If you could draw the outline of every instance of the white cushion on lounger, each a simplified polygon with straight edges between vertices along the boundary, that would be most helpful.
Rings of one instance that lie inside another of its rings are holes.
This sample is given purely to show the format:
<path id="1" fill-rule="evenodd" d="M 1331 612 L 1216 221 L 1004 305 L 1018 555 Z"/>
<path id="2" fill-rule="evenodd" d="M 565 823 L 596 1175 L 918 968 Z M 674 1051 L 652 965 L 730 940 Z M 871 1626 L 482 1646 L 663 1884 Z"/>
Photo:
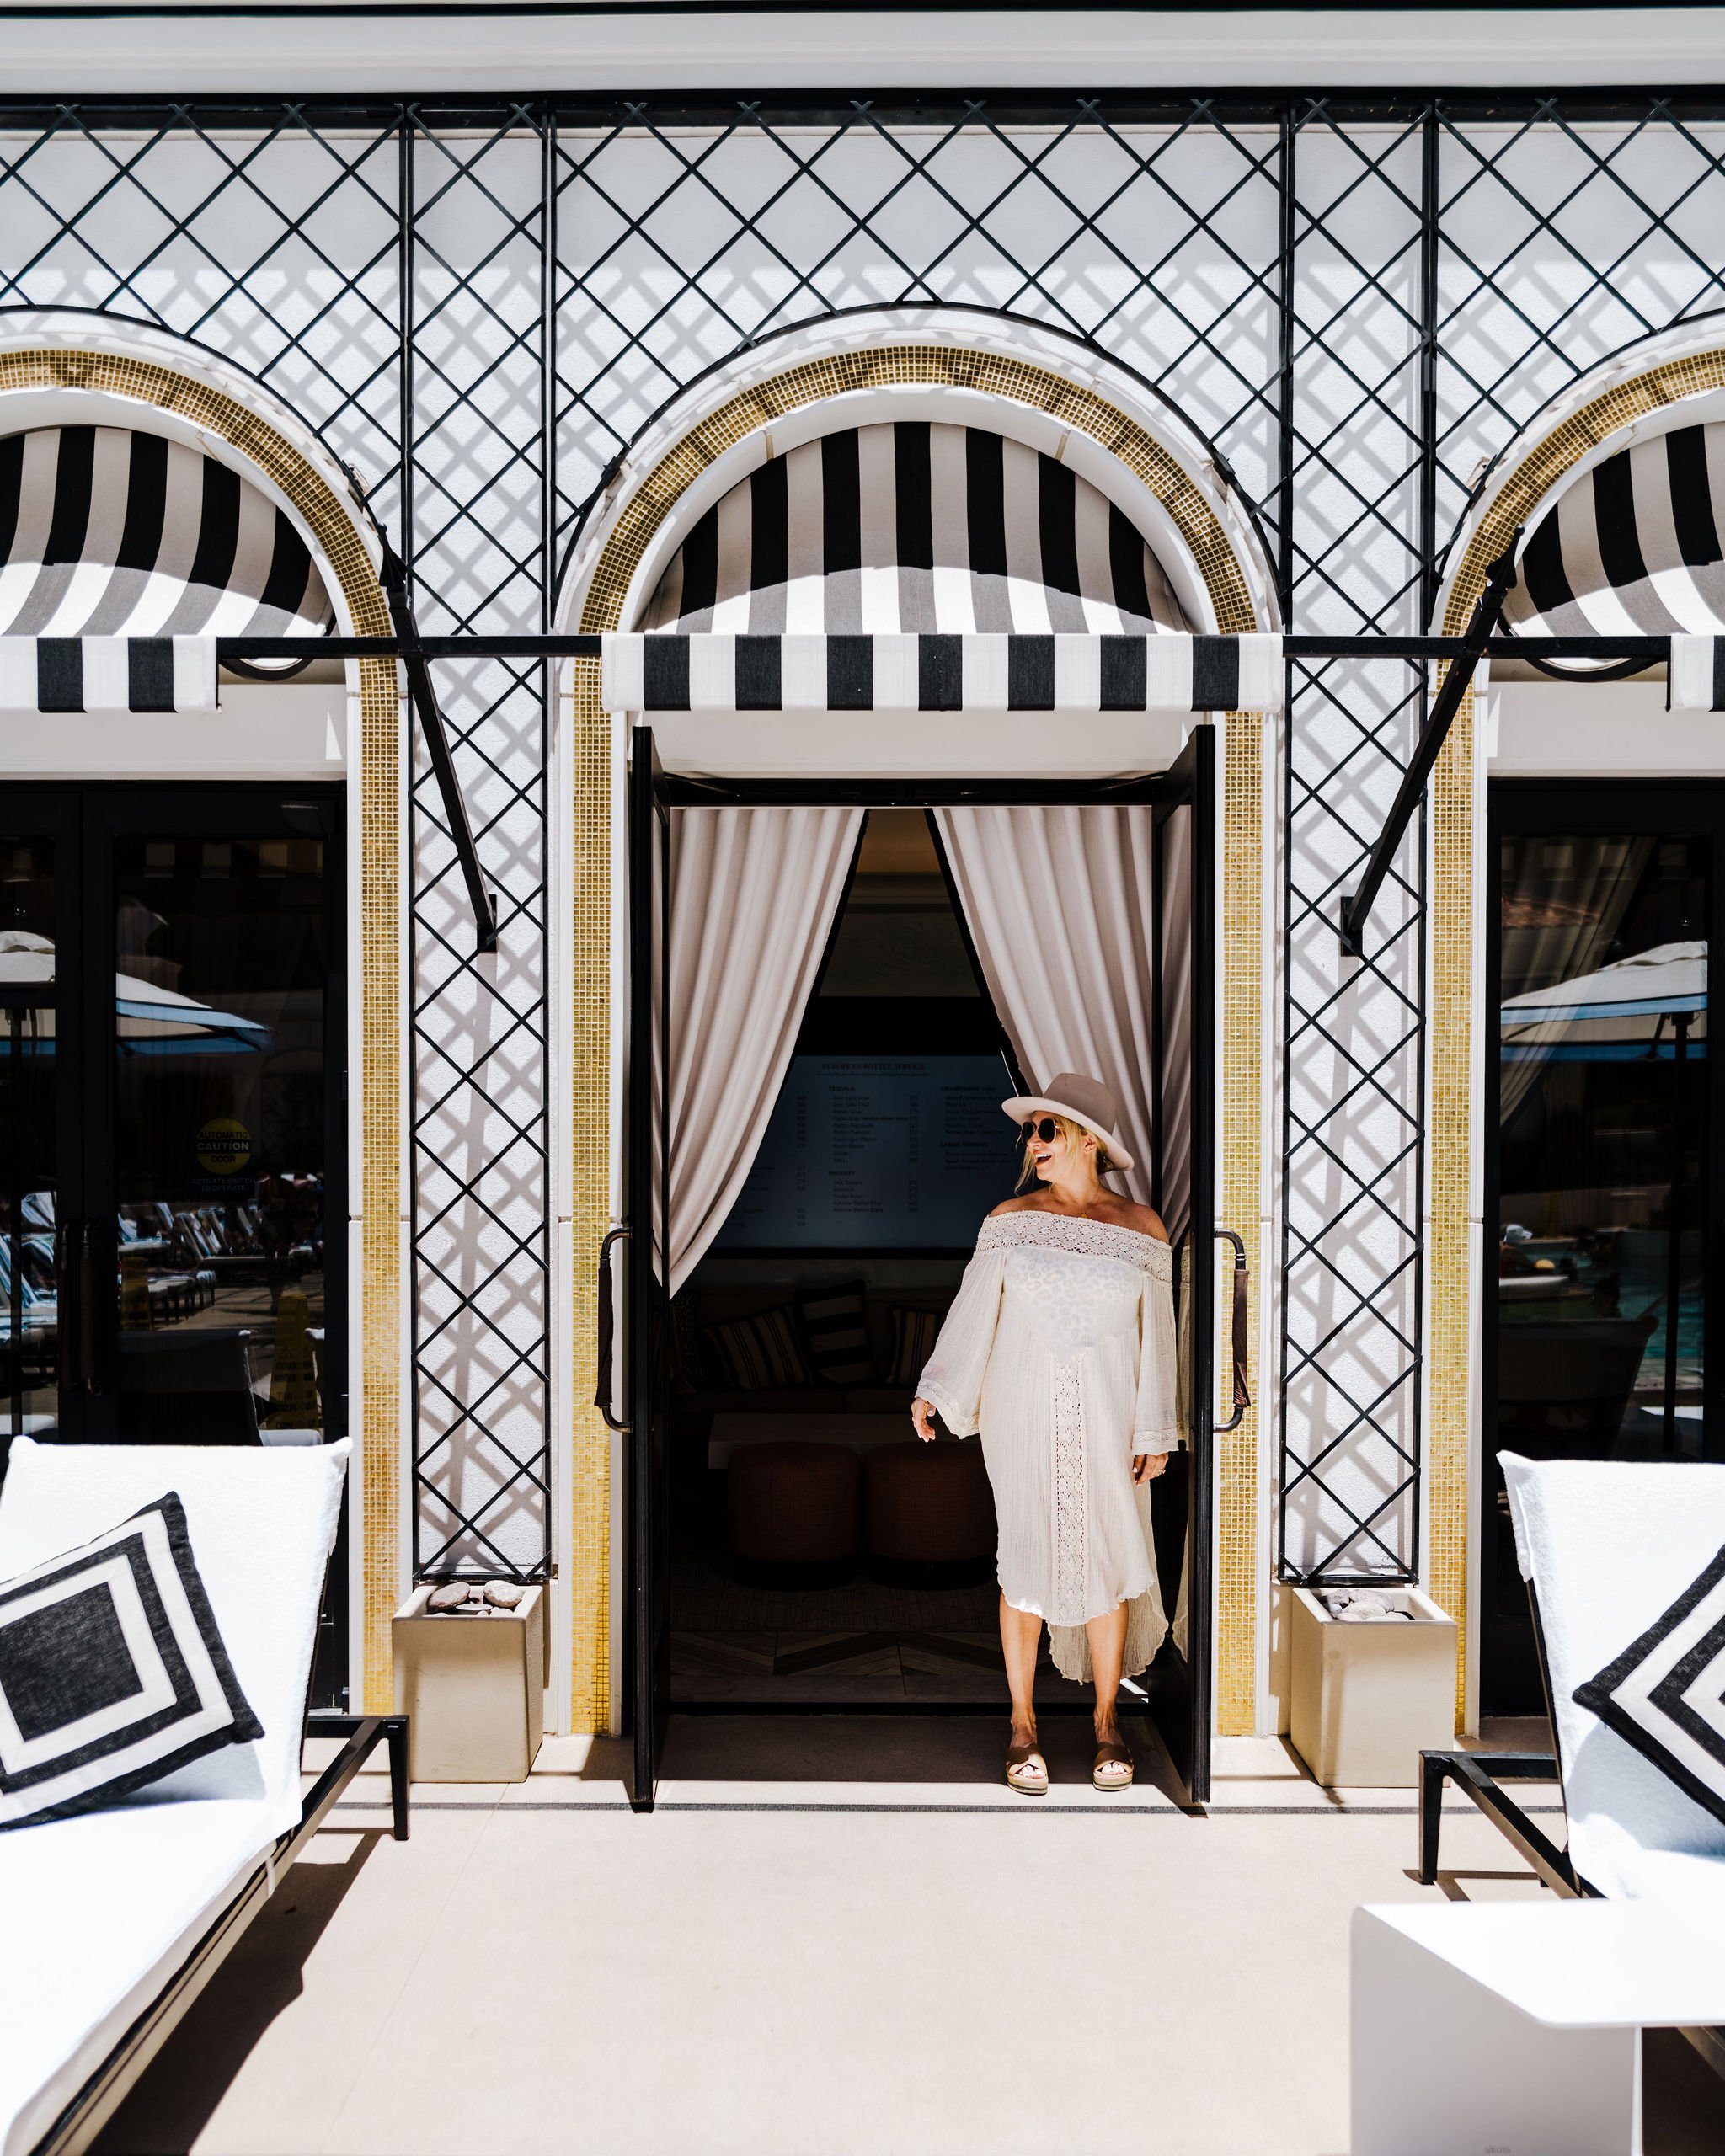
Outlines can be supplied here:
<path id="1" fill-rule="evenodd" d="M 1716 1897 L 1725 1911 L 1725 1827 L 1572 1695 L 1648 1629 L 1725 1545 L 1725 1465 L 1572 1461 L 1535 1463 L 1507 1453 L 1502 1458 L 1522 1572 L 1535 1586 L 1546 1646 L 1573 1860 L 1580 1875 L 1603 1893 L 1663 1900 Z"/>
<path id="2" fill-rule="evenodd" d="M 268 1799 L 270 1831 L 284 1832 L 299 1819 L 302 1724 L 323 1584 L 336 1529 L 349 1442 L 307 1449 L 206 1446 L 45 1444 L 25 1439 L 14 1442 L 0 1503 L 0 1581 L 80 1544 L 170 1490 L 183 1500 L 194 1556 L 243 1690 L 265 1730 L 258 1743 L 218 1752 L 151 1787 L 159 1796 Z"/>
<path id="3" fill-rule="evenodd" d="M 131 2025 L 184 1963 L 189 1951 L 275 1842 L 269 1798 L 150 1802 L 144 1792 L 117 1806 L 67 1819 L 23 1826 L 0 1835 L 0 2153 L 20 2156 L 34 2147 Z"/>
<path id="4" fill-rule="evenodd" d="M 280 1834 L 299 1821 L 302 1723 L 323 1583 L 336 1528 L 348 1443 L 308 1449 L 46 1444 L 16 1439 L 0 1500 L 0 1580 L 83 1542 L 171 1489 L 184 1501 L 194 1556 L 243 1689 L 265 1729 L 259 1742 L 215 1753 L 104 1811 L 0 1832 L 0 2153 L 13 2156 L 32 2146 L 174 1972 Z"/>

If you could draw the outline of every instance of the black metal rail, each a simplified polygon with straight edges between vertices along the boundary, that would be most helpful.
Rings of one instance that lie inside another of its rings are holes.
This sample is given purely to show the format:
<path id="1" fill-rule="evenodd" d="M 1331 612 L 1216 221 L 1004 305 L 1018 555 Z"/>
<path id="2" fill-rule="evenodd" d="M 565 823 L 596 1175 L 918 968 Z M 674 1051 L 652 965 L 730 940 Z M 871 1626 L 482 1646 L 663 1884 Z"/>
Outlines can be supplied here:
<path id="1" fill-rule="evenodd" d="M 1537 638 L 1493 634 L 1484 645 L 1485 657 L 1533 663 L 1565 659 L 1606 663 L 1632 661 L 1642 669 L 1666 664 L 1669 656 L 1669 636 L 1553 636 Z M 1466 636 L 1290 635 L 1283 637 L 1284 656 L 1290 660 L 1370 658 L 1436 661 L 1450 660 L 1479 650 Z M 418 649 L 426 659 L 596 658 L 601 655 L 603 638 L 596 634 L 473 634 L 419 637 Z M 405 647 L 398 637 L 222 637 L 216 639 L 218 663 L 400 658 Z"/>

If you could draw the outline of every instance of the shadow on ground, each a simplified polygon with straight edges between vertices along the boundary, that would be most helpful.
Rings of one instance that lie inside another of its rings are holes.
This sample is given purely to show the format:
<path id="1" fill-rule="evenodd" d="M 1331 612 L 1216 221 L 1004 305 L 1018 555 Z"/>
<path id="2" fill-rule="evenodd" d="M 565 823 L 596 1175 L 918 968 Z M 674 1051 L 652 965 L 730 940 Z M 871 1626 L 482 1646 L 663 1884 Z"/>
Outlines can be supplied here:
<path id="1" fill-rule="evenodd" d="M 188 2156 L 245 2060 L 272 2022 L 302 1994 L 304 1964 L 383 1835 L 379 1830 L 323 1832 L 281 1880 L 274 1896 L 212 1977 L 93 2145 L 91 2156 Z"/>

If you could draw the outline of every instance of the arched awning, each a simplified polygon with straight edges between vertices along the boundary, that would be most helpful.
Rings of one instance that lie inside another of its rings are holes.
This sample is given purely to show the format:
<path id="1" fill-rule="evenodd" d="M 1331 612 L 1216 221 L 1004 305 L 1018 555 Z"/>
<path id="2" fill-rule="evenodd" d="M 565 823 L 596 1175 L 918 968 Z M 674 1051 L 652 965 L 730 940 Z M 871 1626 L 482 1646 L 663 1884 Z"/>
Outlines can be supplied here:
<path id="1" fill-rule="evenodd" d="M 1143 536 L 1118 506 L 1058 459 L 984 428 L 901 420 L 836 431 L 771 458 L 706 510 L 666 568 L 638 627 L 641 631 L 740 635 L 1146 635 L 1191 631 L 1167 574 Z"/>
<path id="2" fill-rule="evenodd" d="M 215 638 L 224 635 L 323 635 L 334 627 L 334 605 L 308 548 L 286 514 L 227 465 L 194 447 L 147 430 L 88 425 L 37 428 L 0 438 L 0 709 L 73 712 L 101 707 L 162 712 L 211 707 L 216 702 Z"/>
<path id="3" fill-rule="evenodd" d="M 130 429 L 80 425 L 37 429 L 0 439 L 0 636 L 63 638 L 322 634 L 333 626 L 334 607 L 307 546 L 288 517 L 259 489 L 221 461 L 165 436 Z"/>
<path id="4" fill-rule="evenodd" d="M 1725 422 L 1683 426 L 1622 449 L 1587 469 L 1539 519 L 1523 546 L 1519 578 L 1504 605 L 1504 624 L 1512 633 L 1525 636 L 1718 634 L 1725 625 Z"/>

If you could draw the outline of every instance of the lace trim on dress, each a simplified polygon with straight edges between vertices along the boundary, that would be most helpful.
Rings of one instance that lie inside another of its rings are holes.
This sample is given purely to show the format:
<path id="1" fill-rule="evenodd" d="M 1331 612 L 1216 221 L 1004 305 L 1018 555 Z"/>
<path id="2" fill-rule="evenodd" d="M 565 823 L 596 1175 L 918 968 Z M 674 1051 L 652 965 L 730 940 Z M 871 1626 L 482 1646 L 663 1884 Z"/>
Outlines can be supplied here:
<path id="1" fill-rule="evenodd" d="M 1030 1243 L 1079 1254 L 1112 1257 L 1138 1267 L 1158 1278 L 1172 1280 L 1172 1252 L 1170 1244 L 1135 1229 L 1083 1216 L 1033 1211 L 1019 1211 L 987 1217 L 982 1223 L 976 1246 L 978 1250 Z"/>
<path id="2" fill-rule="evenodd" d="M 1072 1625 L 1085 1622 L 1087 1562 L 1087 1506 L 1083 1416 L 1078 1362 L 1075 1359 L 1057 1365 L 1054 1374 L 1053 1401 L 1055 1587 L 1050 1623 Z"/>

